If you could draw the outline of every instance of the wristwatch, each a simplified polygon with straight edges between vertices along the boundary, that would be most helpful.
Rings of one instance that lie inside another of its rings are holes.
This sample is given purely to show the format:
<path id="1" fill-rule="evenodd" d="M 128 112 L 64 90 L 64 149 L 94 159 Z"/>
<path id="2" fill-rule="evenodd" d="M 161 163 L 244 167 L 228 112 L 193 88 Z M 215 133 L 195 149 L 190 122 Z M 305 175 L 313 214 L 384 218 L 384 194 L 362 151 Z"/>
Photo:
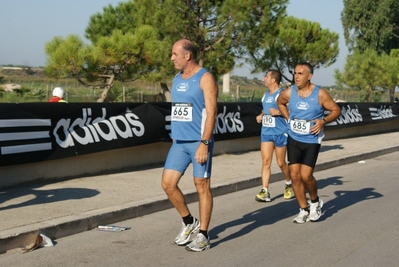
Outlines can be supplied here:
<path id="1" fill-rule="evenodd" d="M 201 140 L 202 143 L 206 145 L 209 145 L 210 141 L 208 140 Z"/>

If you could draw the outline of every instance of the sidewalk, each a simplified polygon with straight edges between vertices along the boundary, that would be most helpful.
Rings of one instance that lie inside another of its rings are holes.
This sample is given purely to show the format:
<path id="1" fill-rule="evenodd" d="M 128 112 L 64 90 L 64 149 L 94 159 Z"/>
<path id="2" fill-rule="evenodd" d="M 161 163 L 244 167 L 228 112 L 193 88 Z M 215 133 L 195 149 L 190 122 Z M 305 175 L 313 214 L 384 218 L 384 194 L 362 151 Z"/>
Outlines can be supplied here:
<path id="1" fill-rule="evenodd" d="M 154 168 L 146 170 L 80 178 L 32 187 L 21 187 L 0 191 L 0 254 L 8 250 L 23 246 L 33 242 L 39 230 L 53 240 L 95 228 L 99 225 L 111 224 L 163 210 L 171 207 L 161 186 L 161 180 L 162 168 Z M 367 163 L 367 159 L 399 150 L 399 132 L 337 140 L 323 141 L 317 164 L 316 171 L 363 160 Z M 213 160 L 212 185 L 214 196 L 225 194 L 248 188 L 254 187 L 254 195 L 261 186 L 260 179 L 261 159 L 259 150 L 240 154 L 228 154 L 215 156 Z M 190 167 L 180 182 L 180 187 L 187 197 L 189 203 L 197 200 Z M 273 159 L 271 182 L 284 180 L 279 169 Z"/>

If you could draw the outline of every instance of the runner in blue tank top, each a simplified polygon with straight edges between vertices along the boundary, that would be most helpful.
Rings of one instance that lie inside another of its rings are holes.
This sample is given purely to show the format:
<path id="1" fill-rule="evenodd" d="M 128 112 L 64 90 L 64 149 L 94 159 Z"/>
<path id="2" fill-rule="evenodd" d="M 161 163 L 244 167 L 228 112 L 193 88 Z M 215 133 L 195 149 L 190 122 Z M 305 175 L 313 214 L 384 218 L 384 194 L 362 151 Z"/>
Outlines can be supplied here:
<path id="1" fill-rule="evenodd" d="M 173 80 L 171 92 L 172 99 L 171 122 L 172 131 L 171 136 L 173 140 L 186 141 L 201 141 L 204 129 L 204 124 L 206 117 L 204 95 L 202 90 L 193 90 L 193 88 L 200 88 L 200 83 L 201 79 L 208 70 L 201 68 L 197 72 L 187 79 L 182 78 L 183 73 L 178 73 Z"/>
<path id="2" fill-rule="evenodd" d="M 283 89 L 279 87 L 281 80 L 281 73 L 277 70 L 269 70 L 264 77 L 264 84 L 268 89 L 264 94 L 262 98 L 262 113 L 256 117 L 257 122 L 262 124 L 261 133 L 261 146 L 262 166 L 261 173 L 262 189 L 255 197 L 255 201 L 266 202 L 271 202 L 271 196 L 268 188 L 271 175 L 271 166 L 273 155 L 273 151 L 275 151 L 276 159 L 277 163 L 283 173 L 286 182 L 284 194 L 284 199 L 290 199 L 293 195 L 291 181 L 289 173 L 289 169 L 285 159 L 286 158 L 287 140 L 287 122 L 284 117 L 282 117 L 277 107 L 276 100 Z"/>
<path id="3" fill-rule="evenodd" d="M 173 45 L 171 59 L 176 69 L 181 71 L 173 78 L 171 93 L 172 98 L 171 109 L 171 134 L 173 142 L 166 159 L 162 176 L 162 186 L 168 197 L 182 218 L 181 229 L 173 242 L 178 245 L 186 245 L 186 251 L 202 251 L 210 248 L 210 240 L 208 234 L 208 230 L 213 204 L 213 198 L 211 193 L 210 180 L 212 163 L 213 135 L 217 113 L 218 86 L 212 74 L 197 64 L 196 60 L 197 52 L 196 48 L 191 41 L 184 39 L 178 41 Z M 185 197 L 177 185 L 191 162 L 193 166 L 193 179 L 197 190 L 199 201 L 199 220 L 192 216 L 185 201 Z M 197 236 L 191 241 L 191 236 L 198 232 Z"/>
<path id="4" fill-rule="evenodd" d="M 313 174 L 324 132 L 324 125 L 338 118 L 341 112 L 340 108 L 333 100 L 326 90 L 310 82 L 313 75 L 313 67 L 308 62 L 296 64 L 294 75 L 295 85 L 288 89 L 283 91 L 277 101 L 278 107 L 282 115 L 289 121 L 288 140 L 287 151 L 289 168 L 295 195 L 300 208 L 299 215 L 293 219 L 294 223 L 304 223 L 308 221 L 316 221 L 320 218 L 323 201 L 318 196 L 317 182 Z M 306 190 L 309 194 L 310 201 L 308 202 L 306 196 Z M 329 111 L 328 115 L 324 115 L 324 110 Z"/>

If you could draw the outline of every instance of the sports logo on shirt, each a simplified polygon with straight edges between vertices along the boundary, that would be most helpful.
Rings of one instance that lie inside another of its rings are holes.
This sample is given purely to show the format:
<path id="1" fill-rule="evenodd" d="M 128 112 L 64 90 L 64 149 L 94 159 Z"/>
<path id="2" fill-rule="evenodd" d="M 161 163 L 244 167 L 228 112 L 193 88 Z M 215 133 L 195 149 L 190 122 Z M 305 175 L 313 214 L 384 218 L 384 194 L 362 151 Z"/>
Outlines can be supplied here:
<path id="1" fill-rule="evenodd" d="M 306 102 L 298 102 L 296 105 L 297 109 L 301 110 L 305 110 L 309 109 L 309 104 Z"/>
<path id="2" fill-rule="evenodd" d="M 189 86 L 189 84 L 187 83 L 180 83 L 176 86 L 176 90 L 178 91 L 182 91 L 184 92 L 188 90 Z"/>
<path id="3" fill-rule="evenodd" d="M 265 101 L 267 103 L 273 103 L 273 97 L 269 96 L 268 96 Z"/>

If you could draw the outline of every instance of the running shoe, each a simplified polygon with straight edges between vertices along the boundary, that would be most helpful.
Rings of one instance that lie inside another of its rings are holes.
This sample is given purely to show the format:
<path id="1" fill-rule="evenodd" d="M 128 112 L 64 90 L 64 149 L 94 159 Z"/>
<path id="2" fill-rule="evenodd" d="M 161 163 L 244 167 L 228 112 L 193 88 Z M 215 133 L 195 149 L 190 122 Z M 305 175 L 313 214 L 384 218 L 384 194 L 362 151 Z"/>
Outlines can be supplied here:
<path id="1" fill-rule="evenodd" d="M 191 243 L 186 246 L 186 250 L 189 251 L 199 252 L 202 251 L 206 250 L 210 248 L 210 241 L 209 237 L 207 238 L 201 233 L 199 233 L 193 240 Z"/>
<path id="2" fill-rule="evenodd" d="M 284 198 L 287 199 L 291 199 L 294 195 L 293 189 L 292 188 L 292 184 L 288 185 L 287 183 L 285 186 L 284 194 Z"/>
<path id="3" fill-rule="evenodd" d="M 296 223 L 302 224 L 308 221 L 309 221 L 309 212 L 303 209 L 300 209 L 300 211 L 297 217 L 294 218 L 293 222 Z"/>
<path id="4" fill-rule="evenodd" d="M 324 203 L 323 203 L 322 199 L 319 198 L 319 202 L 313 203 L 310 202 L 310 212 L 309 217 L 310 221 L 316 221 L 320 218 L 322 214 L 321 209 Z"/>
<path id="5" fill-rule="evenodd" d="M 262 189 L 259 194 L 256 195 L 255 200 L 261 202 L 270 202 L 271 200 L 270 195 L 269 191 L 268 193 L 265 189 Z"/>
<path id="6" fill-rule="evenodd" d="M 175 244 L 179 245 L 183 245 L 187 244 L 190 239 L 191 235 L 196 233 L 198 232 L 200 227 L 200 223 L 198 219 L 194 218 L 193 219 L 193 223 L 191 224 L 185 225 L 183 221 L 182 224 L 182 226 L 180 232 L 176 237 L 174 241 Z"/>

